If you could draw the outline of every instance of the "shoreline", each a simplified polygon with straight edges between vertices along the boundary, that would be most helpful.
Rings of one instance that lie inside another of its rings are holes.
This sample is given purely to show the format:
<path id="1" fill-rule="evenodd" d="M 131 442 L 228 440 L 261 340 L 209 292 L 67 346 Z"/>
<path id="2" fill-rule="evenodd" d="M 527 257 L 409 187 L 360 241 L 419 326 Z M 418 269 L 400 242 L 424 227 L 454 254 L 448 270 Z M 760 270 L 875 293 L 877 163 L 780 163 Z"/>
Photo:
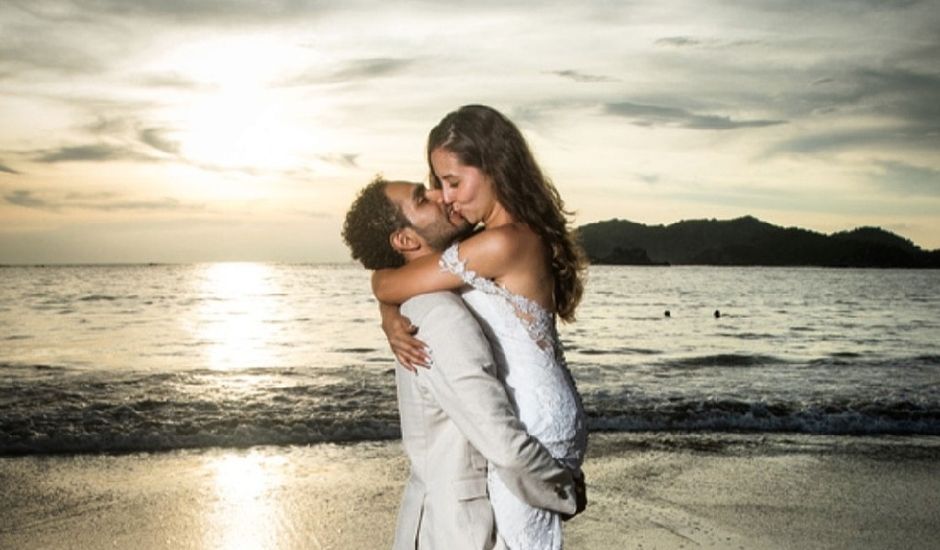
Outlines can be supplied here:
<path id="1" fill-rule="evenodd" d="M 940 537 L 940 438 L 933 436 L 835 436 L 788 434 L 669 433 L 592 433 L 586 464 L 589 505 L 585 513 L 566 524 L 566 549 L 636 548 L 930 548 Z M 193 449 L 154 453 L 0 456 L 0 547 L 24 548 L 88 547 L 183 548 L 390 548 L 407 464 L 398 440 L 303 446 Z"/>

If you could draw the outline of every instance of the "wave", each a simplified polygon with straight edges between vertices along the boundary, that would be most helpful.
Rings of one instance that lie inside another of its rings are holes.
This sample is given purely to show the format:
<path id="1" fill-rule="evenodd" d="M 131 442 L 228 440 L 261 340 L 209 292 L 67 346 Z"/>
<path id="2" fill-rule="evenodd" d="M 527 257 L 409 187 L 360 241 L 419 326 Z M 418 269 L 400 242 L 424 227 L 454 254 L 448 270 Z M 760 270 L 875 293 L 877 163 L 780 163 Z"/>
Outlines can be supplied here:
<path id="1" fill-rule="evenodd" d="M 778 334 L 764 333 L 742 332 L 741 333 L 735 332 L 723 332 L 716 335 L 727 338 L 732 338 L 744 340 L 771 341 L 781 338 Z"/>
<path id="2" fill-rule="evenodd" d="M 364 354 L 377 352 L 382 351 L 376 348 L 368 347 L 347 347 L 345 348 L 333 348 L 331 351 L 339 353 Z"/>
<path id="3" fill-rule="evenodd" d="M 891 357 L 887 358 L 869 357 L 847 351 L 846 353 L 834 353 L 828 356 L 810 360 L 805 363 L 806 367 L 814 368 L 841 367 L 850 367 L 854 369 L 871 369 L 875 371 L 886 370 L 886 376 L 897 369 L 906 369 L 917 368 L 927 370 L 933 370 L 940 365 L 940 356 L 932 355 L 921 355 L 905 357 Z"/>
<path id="4" fill-rule="evenodd" d="M 36 377 L 28 384 L 0 385 L 0 455 L 145 452 L 204 447 L 244 447 L 258 445 L 288 445 L 394 439 L 400 436 L 393 370 L 360 372 L 336 371 L 327 374 L 299 369 L 256 369 L 234 372 L 195 371 L 183 373 L 129 374 L 115 380 L 76 374 Z M 702 396 L 617 394 L 602 390 L 585 394 L 583 400 L 591 431 L 646 432 L 784 432 L 809 434 L 894 435 L 940 435 L 940 399 L 838 399 L 811 402 Z"/>
<path id="5" fill-rule="evenodd" d="M 940 366 L 940 355 L 919 355 L 903 357 L 879 357 L 853 352 L 834 352 L 828 355 L 811 359 L 796 360 L 763 354 L 733 353 L 704 355 L 664 359 L 657 364 L 665 368 L 692 369 L 741 367 L 774 367 L 791 368 L 808 367 L 815 368 L 838 367 L 850 367 L 876 369 L 889 369 L 917 367 L 928 368 Z M 635 354 L 639 350 L 629 350 Z M 580 353 L 591 355 L 582 350 Z M 628 355 L 626 351 L 620 355 Z"/>
<path id="6" fill-rule="evenodd" d="M 760 366 L 772 364 L 782 364 L 787 362 L 774 356 L 758 354 L 716 354 L 714 355 L 696 356 L 668 361 L 670 366 L 685 368 L 712 367 L 747 367 Z"/>
<path id="7" fill-rule="evenodd" d="M 27 363 L 17 363 L 0 361 L 0 373 L 7 377 L 14 376 L 23 376 L 28 377 L 34 374 L 48 371 L 63 372 L 70 369 L 64 366 L 58 365 Z"/>
<path id="8" fill-rule="evenodd" d="M 400 437 L 393 368 L 377 368 L 374 357 L 361 357 L 357 366 L 168 371 L 105 371 L 51 364 L 0 364 L 0 455 L 155 451 L 199 447 L 235 447 L 357 441 Z M 582 383 L 584 404 L 591 430 L 630 432 L 656 431 L 713 432 L 789 432 L 811 434 L 849 434 L 940 435 L 940 388 L 921 381 L 934 379 L 940 356 L 927 354 L 898 358 L 857 357 L 844 353 L 796 364 L 768 355 L 717 354 L 651 363 L 652 377 L 640 372 L 636 379 L 618 378 L 621 367 L 598 373 L 586 368 L 574 374 Z M 717 373 L 720 379 L 738 373 L 755 384 L 753 393 L 746 385 L 717 383 L 708 368 L 717 366 L 748 369 Z M 677 368 L 680 376 L 690 375 L 688 383 L 657 382 L 657 375 Z M 803 383 L 804 375 L 841 383 L 820 389 L 815 381 Z M 893 373 L 904 374 L 906 383 L 888 384 Z M 850 364 L 850 371 L 828 372 Z"/>
<path id="9" fill-rule="evenodd" d="M 92 295 L 87 295 L 80 298 L 78 300 L 83 302 L 98 301 L 112 301 L 119 300 L 122 298 L 119 296 L 96 294 L 90 294 Z M 128 297 L 131 298 L 137 298 L 136 297 Z"/>
<path id="10" fill-rule="evenodd" d="M 716 400 L 707 399 L 660 403 L 649 406 L 617 411 L 588 410 L 591 430 L 632 432 L 647 431 L 779 432 L 829 435 L 940 435 L 940 403 L 919 403 L 910 401 L 838 402 L 807 404 L 726 399 Z"/>
<path id="11" fill-rule="evenodd" d="M 199 447 L 237 447 L 271 444 L 303 444 L 396 438 L 399 434 L 394 378 L 386 372 L 302 371 L 291 369 L 248 369 L 224 372 L 203 370 L 180 373 L 125 373 L 119 377 L 70 372 L 53 376 L 32 376 L 29 380 L 0 383 L 0 455 L 105 452 L 155 451 Z"/>
<path id="12" fill-rule="evenodd" d="M 623 355 L 654 355 L 662 353 L 661 351 L 657 350 L 642 348 L 623 347 L 613 348 L 614 349 L 602 348 L 574 348 L 575 352 L 584 355 L 612 355 L 616 356 Z"/>

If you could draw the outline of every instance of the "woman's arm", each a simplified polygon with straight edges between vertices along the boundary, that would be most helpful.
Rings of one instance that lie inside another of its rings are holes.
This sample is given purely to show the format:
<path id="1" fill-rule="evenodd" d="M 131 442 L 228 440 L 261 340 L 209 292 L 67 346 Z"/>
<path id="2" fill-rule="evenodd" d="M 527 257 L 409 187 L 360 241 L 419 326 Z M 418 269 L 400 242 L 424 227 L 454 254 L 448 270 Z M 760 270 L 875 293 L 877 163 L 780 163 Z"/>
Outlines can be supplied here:
<path id="1" fill-rule="evenodd" d="M 401 268 L 376 270 L 373 274 L 372 279 L 373 292 L 380 302 L 397 305 L 417 295 L 442 290 L 452 290 L 460 288 L 464 283 L 458 275 L 441 269 L 439 265 L 441 253 L 433 253 L 409 262 Z M 483 278 L 497 279 L 513 268 L 517 255 L 520 240 L 513 238 L 512 228 L 500 228 L 485 230 L 461 242 L 459 246 L 459 258 L 467 263 L 467 268 L 474 271 Z"/>
<path id="2" fill-rule="evenodd" d="M 399 268 L 378 270 L 373 272 L 372 279 L 372 285 L 373 293 L 380 302 L 387 304 L 398 305 L 417 295 L 436 291 L 457 289 L 463 284 L 459 277 L 453 274 L 441 271 L 438 265 L 441 253 L 433 253 L 410 262 Z"/>

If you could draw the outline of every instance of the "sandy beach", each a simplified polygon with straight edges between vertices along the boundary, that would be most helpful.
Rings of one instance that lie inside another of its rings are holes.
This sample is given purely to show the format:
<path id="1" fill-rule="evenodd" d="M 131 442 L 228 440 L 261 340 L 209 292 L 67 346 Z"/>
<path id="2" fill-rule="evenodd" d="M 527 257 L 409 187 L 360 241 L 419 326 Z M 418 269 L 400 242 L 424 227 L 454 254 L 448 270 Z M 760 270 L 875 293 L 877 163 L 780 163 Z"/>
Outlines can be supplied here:
<path id="1" fill-rule="evenodd" d="M 846 437 L 786 435 L 648 434 L 593 434 L 586 467 L 590 504 L 586 512 L 566 525 L 567 549 L 629 548 L 935 548 L 940 535 L 940 439 L 929 437 Z M 406 462 L 396 441 L 359 444 L 212 449 L 117 455 L 0 457 L 0 548 L 265 548 L 369 549 L 390 547 Z"/>

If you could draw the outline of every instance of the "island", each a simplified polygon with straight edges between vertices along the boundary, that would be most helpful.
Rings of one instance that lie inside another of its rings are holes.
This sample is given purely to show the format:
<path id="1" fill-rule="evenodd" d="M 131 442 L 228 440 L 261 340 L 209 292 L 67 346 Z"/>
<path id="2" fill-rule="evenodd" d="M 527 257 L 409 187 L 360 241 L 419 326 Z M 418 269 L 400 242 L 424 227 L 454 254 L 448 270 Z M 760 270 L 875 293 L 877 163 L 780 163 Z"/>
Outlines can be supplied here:
<path id="1" fill-rule="evenodd" d="M 688 220 L 666 225 L 649 225 L 616 219 L 582 225 L 575 231 L 591 263 L 613 265 L 711 265 L 736 266 L 782 266 L 940 268 L 940 250 L 925 251 L 906 238 L 877 227 L 862 227 L 828 235 L 802 228 L 777 226 L 750 216 L 729 220 Z"/>

